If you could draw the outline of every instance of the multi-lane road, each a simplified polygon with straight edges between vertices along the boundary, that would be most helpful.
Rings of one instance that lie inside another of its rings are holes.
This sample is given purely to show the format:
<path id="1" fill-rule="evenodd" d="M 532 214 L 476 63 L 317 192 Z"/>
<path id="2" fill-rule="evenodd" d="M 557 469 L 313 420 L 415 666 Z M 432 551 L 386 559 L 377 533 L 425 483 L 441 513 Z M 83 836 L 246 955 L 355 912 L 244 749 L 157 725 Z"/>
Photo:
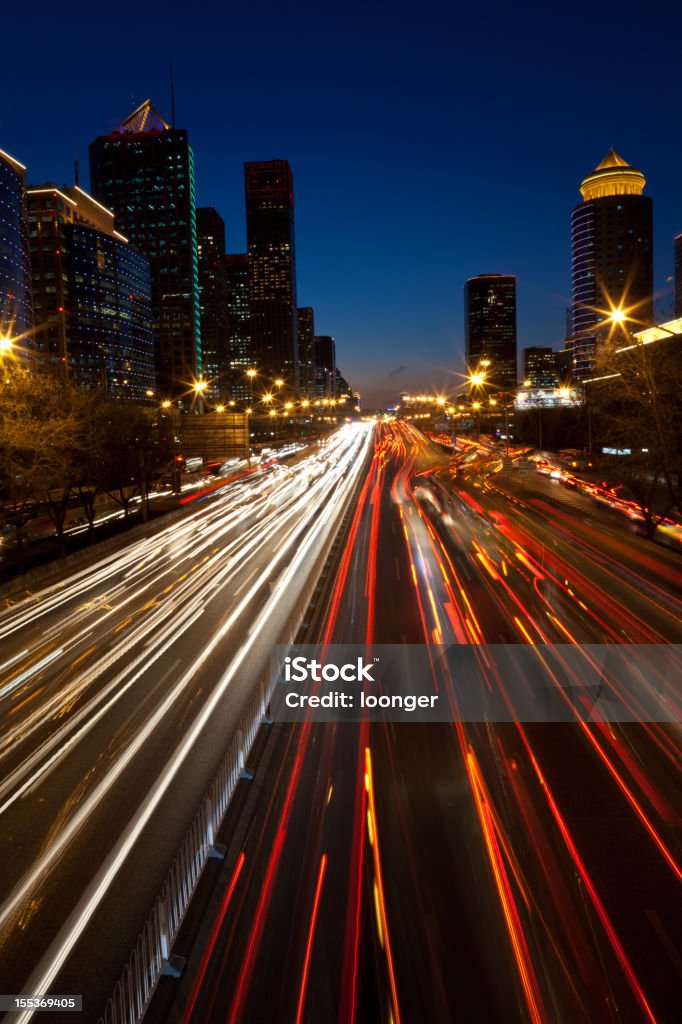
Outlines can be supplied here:
<path id="1" fill-rule="evenodd" d="M 482 453 L 455 474 L 450 457 L 405 423 L 347 428 L 295 468 L 262 471 L 231 484 L 159 535 L 142 540 L 75 577 L 6 610 L 0 620 L 3 863 L 0 915 L 4 991 L 50 986 L 88 993 L 88 1020 L 97 1020 L 116 963 L 122 963 L 198 801 L 307 575 L 316 570 L 345 508 L 353 511 L 308 621 L 307 643 L 404 644 L 667 644 L 680 641 L 680 557 L 640 539 L 587 498 L 532 473 L 521 475 Z M 229 850 L 203 925 L 181 932 L 177 951 L 189 958 L 183 979 L 163 979 L 148 1018 L 160 1022 L 432 1022 L 449 1021 L 623 1022 L 675 1020 L 680 983 L 679 730 L 669 725 L 464 723 L 270 725 L 248 801 L 246 819 L 222 836 Z"/>
<path id="2" fill-rule="evenodd" d="M 0 989 L 5 993 L 82 992 L 88 1021 L 97 1020 L 184 834 L 267 663 L 270 646 L 279 640 L 299 596 L 334 535 L 363 472 L 370 441 L 369 426 L 348 426 L 287 468 L 276 464 L 249 472 L 229 485 L 195 497 L 184 517 L 42 591 L 11 602 L 0 615 L 0 863 Z"/>
<path id="3" fill-rule="evenodd" d="M 526 725 L 486 723 L 439 725 L 358 724 L 275 726 L 267 743 L 273 748 L 245 832 L 232 848 L 201 938 L 185 935 L 181 950 L 190 960 L 183 982 L 164 981 L 150 1019 L 189 1022 L 351 1021 L 673 1021 L 677 1016 L 680 976 L 679 731 L 664 725 Z M 667 643 L 680 641 L 680 578 L 678 557 L 624 531 L 623 524 L 572 492 L 515 472 L 492 473 L 494 460 L 482 458 L 453 478 L 450 461 L 408 425 L 397 423 L 376 430 L 375 450 L 335 572 L 331 574 L 323 614 L 315 618 L 306 642 L 372 644 L 520 643 Z"/>

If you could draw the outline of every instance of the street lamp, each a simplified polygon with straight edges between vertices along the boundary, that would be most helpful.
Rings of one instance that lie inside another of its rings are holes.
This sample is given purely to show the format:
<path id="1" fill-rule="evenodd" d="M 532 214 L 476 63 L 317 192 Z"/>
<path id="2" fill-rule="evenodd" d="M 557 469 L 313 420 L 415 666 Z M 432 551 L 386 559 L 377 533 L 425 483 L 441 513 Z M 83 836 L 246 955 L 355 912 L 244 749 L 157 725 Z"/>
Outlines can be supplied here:
<path id="1" fill-rule="evenodd" d="M 208 381 L 201 379 L 195 381 L 192 388 L 198 401 L 199 412 L 203 414 L 204 410 L 203 398 L 204 393 L 208 387 Z"/>

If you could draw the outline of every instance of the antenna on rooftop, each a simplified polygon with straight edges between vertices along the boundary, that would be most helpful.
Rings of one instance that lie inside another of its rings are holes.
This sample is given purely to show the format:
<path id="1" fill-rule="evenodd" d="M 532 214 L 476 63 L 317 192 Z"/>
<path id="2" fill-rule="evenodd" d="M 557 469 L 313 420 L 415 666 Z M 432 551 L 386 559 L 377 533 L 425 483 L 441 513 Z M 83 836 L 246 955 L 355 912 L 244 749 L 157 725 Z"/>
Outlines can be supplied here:
<path id="1" fill-rule="evenodd" d="M 175 114 L 175 96 L 174 85 L 173 66 L 171 61 L 170 66 L 170 84 L 171 106 L 171 125 L 174 130 L 176 126 L 175 121 L 176 121 Z"/>

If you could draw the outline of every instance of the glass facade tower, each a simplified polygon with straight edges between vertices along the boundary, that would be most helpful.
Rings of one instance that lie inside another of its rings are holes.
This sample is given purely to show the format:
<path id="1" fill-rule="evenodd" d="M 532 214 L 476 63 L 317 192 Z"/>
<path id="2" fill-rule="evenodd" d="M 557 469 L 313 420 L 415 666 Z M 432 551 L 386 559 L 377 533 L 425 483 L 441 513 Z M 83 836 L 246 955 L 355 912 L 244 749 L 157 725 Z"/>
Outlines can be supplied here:
<path id="1" fill-rule="evenodd" d="M 118 228 L 149 261 L 152 275 L 152 303 L 157 380 L 160 396 L 175 397 L 187 392 L 202 373 L 199 278 L 193 156 L 185 129 L 171 128 L 147 101 L 110 133 L 95 140 L 89 148 L 92 193 L 116 214 Z"/>
<path id="2" fill-rule="evenodd" d="M 465 285 L 465 330 L 467 367 L 475 371 L 482 362 L 487 360 L 489 364 L 486 368 L 486 382 L 499 392 L 512 392 L 517 385 L 516 283 L 516 279 L 513 275 L 487 274 L 468 279 Z"/>
<path id="3" fill-rule="evenodd" d="M 151 279 L 148 261 L 133 249 L 115 228 L 113 215 L 80 189 L 47 184 L 27 190 L 29 233 L 36 321 L 34 349 L 42 365 L 68 373 L 79 384 L 100 390 L 113 397 L 145 402 L 155 387 L 154 353 L 151 320 Z"/>
<path id="4" fill-rule="evenodd" d="M 250 287 L 252 356 L 260 373 L 269 378 L 282 377 L 290 387 L 298 388 L 299 359 L 297 325 L 293 183 L 292 173 L 287 160 L 245 163 L 246 218 Z"/>
<path id="5" fill-rule="evenodd" d="M 588 379 L 593 375 L 596 350 L 600 339 L 608 336 L 616 329 L 627 339 L 627 324 L 617 328 L 606 320 L 611 310 L 622 308 L 640 329 L 651 324 L 653 317 L 653 222 L 652 199 L 642 194 L 645 181 L 644 175 L 611 150 L 602 162 L 581 184 L 582 202 L 573 209 L 571 225 L 572 257 L 572 325 L 573 375 L 576 380 Z"/>
<path id="6" fill-rule="evenodd" d="M 12 338 L 22 338 L 21 344 L 27 348 L 31 346 L 30 334 L 34 325 L 31 285 L 30 255 L 28 237 L 25 185 L 25 167 L 11 157 L 0 150 L 0 335 Z"/>

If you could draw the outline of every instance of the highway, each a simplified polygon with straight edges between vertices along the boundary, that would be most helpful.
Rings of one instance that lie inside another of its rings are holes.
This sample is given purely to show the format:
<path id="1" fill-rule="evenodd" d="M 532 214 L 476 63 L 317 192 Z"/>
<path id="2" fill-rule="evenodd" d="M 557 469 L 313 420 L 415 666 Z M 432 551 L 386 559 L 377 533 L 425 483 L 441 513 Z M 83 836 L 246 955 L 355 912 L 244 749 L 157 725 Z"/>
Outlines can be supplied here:
<path id="1" fill-rule="evenodd" d="M 432 725 L 359 724 L 271 726 L 268 755 L 244 830 L 231 848 L 203 929 L 182 937 L 179 951 L 190 958 L 182 982 L 163 979 L 148 1018 L 155 1022 L 311 1022 L 434 1021 L 629 1022 L 678 1020 L 680 978 L 680 726 L 597 724 L 488 724 Z M 377 427 L 374 452 L 343 545 L 305 642 L 376 644 L 672 643 L 680 640 L 681 583 L 679 556 L 631 535 L 608 512 L 551 483 L 494 466 L 485 455 L 454 474 L 451 459 L 408 424 L 397 422 Z"/>
<path id="2" fill-rule="evenodd" d="M 371 442 L 371 427 L 361 424 L 344 427 L 288 468 L 275 463 L 246 473 L 226 486 L 193 493 L 185 515 L 151 536 L 130 543 L 70 577 L 6 605 L 0 616 L 0 860 L 0 988 L 5 993 L 57 991 L 84 994 L 85 1020 L 97 1020 L 198 805 L 264 671 L 271 645 L 280 640 L 302 590 L 313 573 L 359 483 Z M 31 1019 L 28 1013 L 10 1017 L 14 1021 Z"/>

